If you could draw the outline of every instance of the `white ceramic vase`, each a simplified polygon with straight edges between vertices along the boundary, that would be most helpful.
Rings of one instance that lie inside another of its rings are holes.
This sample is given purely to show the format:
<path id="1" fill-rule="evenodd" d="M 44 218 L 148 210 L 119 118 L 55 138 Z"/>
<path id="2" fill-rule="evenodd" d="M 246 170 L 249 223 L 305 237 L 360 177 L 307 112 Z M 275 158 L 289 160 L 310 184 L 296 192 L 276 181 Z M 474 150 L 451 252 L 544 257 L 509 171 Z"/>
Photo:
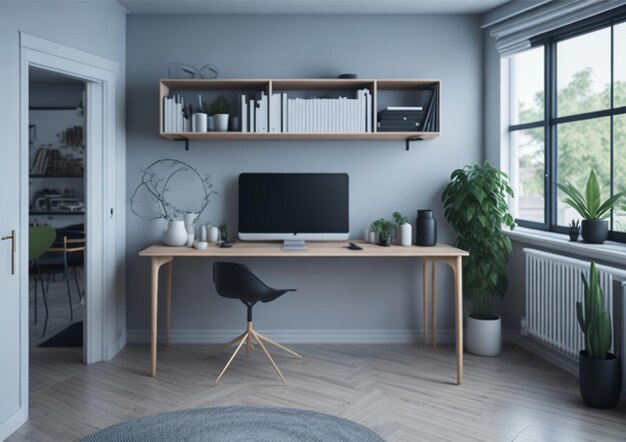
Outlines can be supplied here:
<path id="1" fill-rule="evenodd" d="M 207 130 L 207 122 L 208 122 L 207 118 L 207 114 L 203 113 L 194 113 L 192 116 L 192 131 L 195 132 L 206 132 Z"/>
<path id="2" fill-rule="evenodd" d="M 187 243 L 188 235 L 183 221 L 170 221 L 164 234 L 164 241 L 166 245 L 171 246 L 183 246 Z"/>
<path id="3" fill-rule="evenodd" d="M 215 120 L 215 130 L 218 131 L 223 132 L 228 131 L 228 128 L 229 114 L 217 114 L 214 116 Z"/>
<path id="4" fill-rule="evenodd" d="M 412 225 L 408 223 L 403 223 L 405 224 L 400 225 L 400 244 L 403 246 L 411 246 L 412 244 Z"/>
<path id="5" fill-rule="evenodd" d="M 198 215 L 197 213 L 188 212 L 183 215 L 184 222 L 185 228 L 186 229 L 188 234 L 191 233 L 195 233 L 194 224 Z"/>
<path id="6" fill-rule="evenodd" d="M 467 316 L 466 339 L 466 347 L 467 351 L 473 354 L 483 356 L 496 356 L 500 354 L 501 348 L 501 319 L 498 315 L 496 319 L 477 319 Z"/>
<path id="7" fill-rule="evenodd" d="M 219 238 L 219 230 L 217 226 L 210 226 L 208 232 L 208 241 L 212 243 L 214 243 L 218 242 Z"/>

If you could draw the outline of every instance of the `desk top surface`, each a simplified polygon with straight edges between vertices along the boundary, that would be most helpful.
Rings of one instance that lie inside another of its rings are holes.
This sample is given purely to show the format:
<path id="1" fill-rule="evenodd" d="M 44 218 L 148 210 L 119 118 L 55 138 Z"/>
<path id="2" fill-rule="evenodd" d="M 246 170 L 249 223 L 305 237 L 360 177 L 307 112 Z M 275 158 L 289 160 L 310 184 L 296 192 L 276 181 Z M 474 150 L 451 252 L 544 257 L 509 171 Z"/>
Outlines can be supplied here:
<path id="1" fill-rule="evenodd" d="M 468 252 L 443 243 L 430 247 L 392 245 L 388 247 L 380 246 L 360 241 L 352 241 L 363 248 L 363 250 L 351 250 L 347 248 L 348 242 L 306 242 L 307 250 L 303 251 L 282 251 L 282 242 L 235 242 L 231 248 L 221 248 L 214 244 L 209 244 L 205 250 L 199 250 L 189 247 L 173 247 L 162 245 L 153 245 L 141 251 L 138 255 L 149 257 L 273 257 L 279 258 L 304 257 L 367 257 L 371 258 L 380 257 L 448 257 L 469 256 Z"/>

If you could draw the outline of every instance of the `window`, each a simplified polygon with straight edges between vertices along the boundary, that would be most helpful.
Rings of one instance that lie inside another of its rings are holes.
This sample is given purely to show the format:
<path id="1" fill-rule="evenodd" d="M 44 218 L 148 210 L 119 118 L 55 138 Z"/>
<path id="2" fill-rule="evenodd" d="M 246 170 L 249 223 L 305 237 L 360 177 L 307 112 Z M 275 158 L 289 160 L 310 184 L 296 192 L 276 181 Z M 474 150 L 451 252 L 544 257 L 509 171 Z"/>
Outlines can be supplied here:
<path id="1" fill-rule="evenodd" d="M 591 168 L 596 171 L 601 185 L 603 199 L 614 193 L 626 191 L 626 23 L 623 15 L 619 23 L 614 17 L 591 25 L 587 23 L 538 38 L 530 49 L 509 57 L 510 83 L 509 136 L 510 140 L 511 182 L 516 194 L 512 209 L 519 225 L 565 233 L 569 221 L 580 218 L 575 211 L 563 202 L 563 196 L 555 183 L 568 181 L 583 191 Z M 622 201 L 610 216 L 610 239 L 626 242 L 626 202 Z"/>

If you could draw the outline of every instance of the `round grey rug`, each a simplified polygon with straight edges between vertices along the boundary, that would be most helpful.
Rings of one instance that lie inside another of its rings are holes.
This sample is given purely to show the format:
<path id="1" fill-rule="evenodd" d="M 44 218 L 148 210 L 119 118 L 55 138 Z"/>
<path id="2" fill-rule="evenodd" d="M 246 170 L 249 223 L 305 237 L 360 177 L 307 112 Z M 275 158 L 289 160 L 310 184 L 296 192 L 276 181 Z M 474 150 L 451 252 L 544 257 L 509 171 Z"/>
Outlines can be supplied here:
<path id="1" fill-rule="evenodd" d="M 337 441 L 380 442 L 385 440 L 369 429 L 349 420 L 313 411 L 283 408 L 247 407 L 231 407 L 200 409 L 193 409 L 160 413 L 120 423 L 103 429 L 84 438 L 84 442 L 102 442 L 123 441 L 134 442 L 157 441 L 218 441 L 222 442 L 241 441 L 293 442 L 298 441 L 332 442 Z"/>

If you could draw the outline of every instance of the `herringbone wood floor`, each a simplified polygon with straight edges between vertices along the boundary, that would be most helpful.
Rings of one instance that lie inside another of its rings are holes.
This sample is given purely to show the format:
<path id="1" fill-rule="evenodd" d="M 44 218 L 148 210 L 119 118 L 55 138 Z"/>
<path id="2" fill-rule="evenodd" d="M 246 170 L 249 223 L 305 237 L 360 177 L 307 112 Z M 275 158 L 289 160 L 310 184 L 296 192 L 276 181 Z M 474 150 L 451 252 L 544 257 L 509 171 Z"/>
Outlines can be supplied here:
<path id="1" fill-rule="evenodd" d="M 9 441 L 76 440 L 100 428 L 122 421 L 162 411 L 237 404 L 305 408 L 341 416 L 368 426 L 390 441 L 624 441 L 626 433 L 626 405 L 622 403 L 616 410 L 600 411 L 585 407 L 579 397 L 576 379 L 557 368 L 512 344 L 506 345 L 500 358 L 484 358 L 466 355 L 465 384 L 453 386 L 455 361 L 452 345 L 443 345 L 435 350 L 420 345 L 293 345 L 305 359 L 297 360 L 273 351 L 289 385 L 284 387 L 260 351 L 254 351 L 251 357 L 239 356 L 216 388 L 211 384 L 230 353 L 223 352 L 208 359 L 208 353 L 218 347 L 206 345 L 177 345 L 159 350 L 159 372 L 157 378 L 148 377 L 149 349 L 147 345 L 128 345 L 113 361 L 89 366 L 81 365 L 81 349 L 33 349 L 31 355 L 31 399 L 30 420 Z"/>

